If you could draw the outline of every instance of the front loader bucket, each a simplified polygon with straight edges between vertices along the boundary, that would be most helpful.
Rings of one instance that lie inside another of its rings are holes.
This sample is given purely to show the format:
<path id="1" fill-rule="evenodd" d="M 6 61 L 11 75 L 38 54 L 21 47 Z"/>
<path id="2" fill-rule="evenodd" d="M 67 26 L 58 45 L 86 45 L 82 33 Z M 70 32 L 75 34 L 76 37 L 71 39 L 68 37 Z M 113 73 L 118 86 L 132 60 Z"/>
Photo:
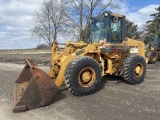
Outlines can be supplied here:
<path id="1" fill-rule="evenodd" d="M 49 104 L 55 95 L 58 89 L 53 80 L 44 72 L 38 67 L 36 63 L 35 64 L 32 60 L 26 59 L 25 58 L 26 64 L 22 72 L 19 77 L 16 81 L 14 87 L 14 93 L 13 108 L 13 112 L 19 112 L 31 109 L 34 109 Z"/>

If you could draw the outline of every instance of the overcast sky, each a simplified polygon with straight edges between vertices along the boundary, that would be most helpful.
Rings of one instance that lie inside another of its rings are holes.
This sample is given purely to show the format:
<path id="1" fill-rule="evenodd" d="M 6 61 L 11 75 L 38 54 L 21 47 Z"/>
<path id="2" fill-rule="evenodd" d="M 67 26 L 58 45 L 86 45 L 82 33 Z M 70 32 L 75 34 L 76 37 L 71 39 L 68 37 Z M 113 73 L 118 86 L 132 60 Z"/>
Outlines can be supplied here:
<path id="1" fill-rule="evenodd" d="M 31 39 L 31 34 L 29 31 L 34 25 L 33 15 L 35 10 L 39 9 L 43 1 L 44 0 L 0 0 L 0 49 L 3 49 L 30 48 L 36 47 L 39 43 L 43 42 L 32 38 Z M 156 12 L 155 8 L 157 8 L 160 4 L 160 0 L 127 0 L 127 3 L 121 5 L 122 8 L 119 10 L 111 10 L 118 13 L 126 15 L 128 19 L 136 23 L 141 30 L 143 25 L 147 20 L 151 19 L 149 15 Z"/>

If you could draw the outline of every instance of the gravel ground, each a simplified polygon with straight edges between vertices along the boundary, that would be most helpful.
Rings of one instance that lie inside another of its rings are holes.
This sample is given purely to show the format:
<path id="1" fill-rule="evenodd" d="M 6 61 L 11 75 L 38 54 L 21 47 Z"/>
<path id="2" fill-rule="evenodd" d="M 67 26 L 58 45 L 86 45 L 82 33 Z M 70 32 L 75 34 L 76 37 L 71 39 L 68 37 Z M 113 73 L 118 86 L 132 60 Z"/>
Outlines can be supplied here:
<path id="1" fill-rule="evenodd" d="M 0 63 L 0 120 L 36 120 L 34 119 L 43 120 L 159 120 L 160 118 L 160 62 L 153 64 L 147 66 L 147 73 L 144 82 L 138 85 L 129 85 L 121 82 L 119 77 L 107 76 L 103 78 L 102 83 L 97 92 L 94 94 L 82 97 L 77 97 L 72 95 L 69 90 L 68 91 L 64 85 L 60 87 L 59 91 L 51 104 L 48 106 L 20 113 L 12 113 L 12 90 L 14 82 L 17 78 L 22 70 L 24 65 L 15 64 L 6 62 L 7 63 Z M 47 74 L 49 70 L 49 66 L 40 66 Z M 38 59 L 40 58 L 34 57 Z M 33 57 L 35 56 L 30 56 Z"/>

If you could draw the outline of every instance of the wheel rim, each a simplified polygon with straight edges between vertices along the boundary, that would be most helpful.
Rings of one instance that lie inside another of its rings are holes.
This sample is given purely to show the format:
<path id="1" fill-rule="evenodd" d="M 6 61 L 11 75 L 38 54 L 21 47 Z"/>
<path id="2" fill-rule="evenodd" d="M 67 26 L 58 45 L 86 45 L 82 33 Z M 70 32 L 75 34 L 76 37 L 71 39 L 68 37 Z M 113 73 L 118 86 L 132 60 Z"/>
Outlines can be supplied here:
<path id="1" fill-rule="evenodd" d="M 135 69 L 135 73 L 136 77 L 140 77 L 143 73 L 143 65 L 141 63 L 137 63 L 139 64 L 136 64 Z"/>
<path id="2" fill-rule="evenodd" d="M 157 58 L 155 54 L 152 55 L 152 60 L 156 61 Z"/>
<path id="3" fill-rule="evenodd" d="M 82 69 L 79 74 L 78 79 L 80 85 L 84 87 L 88 87 L 92 85 L 93 84 L 95 80 L 95 75 L 96 77 L 94 70 L 93 69 L 89 67 L 86 67 Z"/>

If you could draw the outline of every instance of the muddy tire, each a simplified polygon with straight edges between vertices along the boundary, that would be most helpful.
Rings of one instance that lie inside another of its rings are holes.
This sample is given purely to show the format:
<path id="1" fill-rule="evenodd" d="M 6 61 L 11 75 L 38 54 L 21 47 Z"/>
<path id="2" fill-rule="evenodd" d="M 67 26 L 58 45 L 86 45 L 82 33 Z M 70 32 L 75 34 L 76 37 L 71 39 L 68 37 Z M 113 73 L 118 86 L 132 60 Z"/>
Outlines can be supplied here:
<path id="1" fill-rule="evenodd" d="M 124 82 L 128 83 L 129 84 L 138 84 L 142 82 L 143 82 L 146 72 L 146 63 L 143 57 L 139 55 L 132 55 L 128 57 L 123 61 L 123 75 L 122 75 Z"/>
<path id="2" fill-rule="evenodd" d="M 98 62 L 92 58 L 87 56 L 82 56 L 74 59 L 67 65 L 65 73 L 65 83 L 66 85 L 69 89 L 73 95 L 79 96 L 88 95 L 94 93 L 96 89 L 100 84 L 101 80 L 101 70 L 100 66 Z"/>
<path id="3" fill-rule="evenodd" d="M 149 59 L 148 63 L 153 64 L 157 62 L 158 58 L 158 56 L 156 52 L 154 51 L 148 53 Z"/>

